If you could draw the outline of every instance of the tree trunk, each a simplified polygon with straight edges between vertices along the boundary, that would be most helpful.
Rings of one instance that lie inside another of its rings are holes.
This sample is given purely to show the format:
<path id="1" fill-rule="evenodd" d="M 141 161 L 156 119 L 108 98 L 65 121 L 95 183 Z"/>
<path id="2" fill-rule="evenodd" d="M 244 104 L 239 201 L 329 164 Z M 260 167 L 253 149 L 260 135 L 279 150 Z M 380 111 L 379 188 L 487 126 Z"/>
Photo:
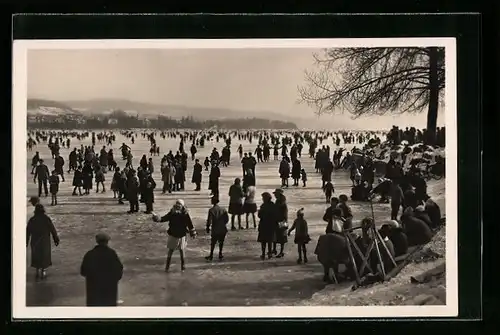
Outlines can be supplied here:
<path id="1" fill-rule="evenodd" d="M 426 135 L 425 144 L 430 145 L 434 145 L 436 142 L 436 132 L 438 112 L 439 102 L 439 93 L 438 70 L 438 51 L 436 47 L 432 47 L 428 49 L 429 51 L 429 101 L 427 119 Z"/>

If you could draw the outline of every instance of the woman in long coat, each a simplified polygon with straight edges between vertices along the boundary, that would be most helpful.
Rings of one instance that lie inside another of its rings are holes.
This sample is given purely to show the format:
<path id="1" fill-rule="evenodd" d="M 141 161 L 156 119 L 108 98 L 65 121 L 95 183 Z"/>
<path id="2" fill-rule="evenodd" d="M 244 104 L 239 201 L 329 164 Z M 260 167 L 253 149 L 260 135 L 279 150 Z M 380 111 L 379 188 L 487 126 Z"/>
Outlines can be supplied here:
<path id="1" fill-rule="evenodd" d="M 277 221 L 276 209 L 275 205 L 272 201 L 272 197 L 270 193 L 264 192 L 262 195 L 263 202 L 258 212 L 259 221 L 258 230 L 258 237 L 257 241 L 261 243 L 261 247 L 262 253 L 260 257 L 263 261 L 265 259 L 266 249 L 266 245 L 268 253 L 267 254 L 269 259 L 272 258 L 272 244 L 275 240 L 275 236 Z"/>
<path id="2" fill-rule="evenodd" d="M 55 245 L 58 246 L 59 242 L 59 237 L 51 219 L 46 214 L 43 205 L 37 204 L 35 207 L 34 216 L 27 222 L 26 245 L 30 244 L 31 248 L 31 267 L 36 268 L 36 278 L 46 278 L 46 269 L 52 265 L 51 256 L 51 243 L 50 238 L 52 237 Z"/>
<path id="3" fill-rule="evenodd" d="M 167 192 L 170 193 L 173 191 L 174 180 L 175 174 L 175 168 L 169 160 L 166 165 L 161 169 L 162 175 L 163 187 L 162 192 L 163 194 Z"/>
<path id="4" fill-rule="evenodd" d="M 83 187 L 86 195 L 88 195 L 93 186 L 93 170 L 91 164 L 87 162 L 84 166 L 82 170 L 83 182 Z"/>
<path id="5" fill-rule="evenodd" d="M 276 198 L 275 204 L 276 212 L 276 224 L 275 228 L 276 230 L 275 235 L 275 239 L 273 242 L 273 248 L 272 252 L 275 256 L 277 253 L 277 258 L 281 258 L 284 257 L 284 246 L 288 241 L 287 236 L 288 224 L 287 226 L 288 218 L 288 208 L 286 198 L 284 194 L 282 189 L 277 189 L 273 192 Z M 278 254 L 276 248 L 278 243 L 280 246 L 280 251 Z"/>
<path id="6" fill-rule="evenodd" d="M 196 159 L 193 167 L 192 180 L 192 184 L 193 182 L 196 186 L 195 191 L 199 191 L 201 190 L 202 174 L 203 168 L 201 164 L 199 163 L 199 159 Z"/>
<path id="7" fill-rule="evenodd" d="M 241 220 L 241 215 L 243 214 L 243 210 L 244 192 L 242 187 L 240 178 L 236 178 L 233 185 L 230 186 L 228 194 L 229 196 L 229 204 L 228 211 L 231 216 L 231 230 L 236 230 L 235 223 L 235 217 L 237 217 L 238 223 L 238 229 L 242 229 Z"/>
<path id="8" fill-rule="evenodd" d="M 292 173 L 292 178 L 294 181 L 294 182 L 293 186 L 297 186 L 299 185 L 299 181 L 301 177 L 301 163 L 298 159 L 294 159 L 293 161 L 292 159 L 292 170 L 291 175 Z"/>

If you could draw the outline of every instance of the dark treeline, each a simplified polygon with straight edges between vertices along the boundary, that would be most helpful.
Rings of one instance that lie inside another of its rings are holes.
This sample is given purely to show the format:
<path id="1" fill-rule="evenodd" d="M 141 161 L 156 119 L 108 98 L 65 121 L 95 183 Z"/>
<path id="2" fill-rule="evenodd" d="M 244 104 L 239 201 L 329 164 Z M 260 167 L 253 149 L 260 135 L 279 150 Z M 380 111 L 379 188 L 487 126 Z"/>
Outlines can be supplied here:
<path id="1" fill-rule="evenodd" d="M 180 119 L 175 119 L 163 116 L 159 116 L 155 119 L 141 119 L 137 116 L 121 115 L 112 114 L 104 116 L 88 116 L 90 117 L 80 116 L 78 118 L 70 117 L 49 117 L 45 116 L 41 117 L 28 117 L 28 128 L 45 129 L 122 129 L 143 128 L 170 129 L 174 128 L 185 129 L 204 129 L 214 127 L 230 129 L 298 129 L 294 123 L 256 118 L 221 119 L 217 120 L 197 120 L 192 117 L 184 117 Z"/>

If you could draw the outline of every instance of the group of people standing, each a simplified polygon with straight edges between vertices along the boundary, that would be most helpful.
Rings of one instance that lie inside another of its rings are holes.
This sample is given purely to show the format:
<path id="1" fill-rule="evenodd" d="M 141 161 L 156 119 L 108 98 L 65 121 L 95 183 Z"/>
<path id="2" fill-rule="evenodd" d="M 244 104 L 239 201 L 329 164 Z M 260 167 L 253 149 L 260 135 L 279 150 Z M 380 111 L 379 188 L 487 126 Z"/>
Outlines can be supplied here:
<path id="1" fill-rule="evenodd" d="M 275 151 L 282 150 L 279 172 L 282 187 L 271 193 L 265 192 L 261 194 L 262 204 L 258 207 L 256 200 L 256 164 L 269 161 L 270 147 L 266 138 L 260 138 L 254 157 L 251 152 L 243 154 L 243 146 L 238 147 L 244 177 L 235 179 L 228 192 L 229 202 L 227 211 L 220 203 L 219 180 L 221 173 L 219 165 L 223 161 L 215 148 L 204 163 L 206 171 L 210 167 L 208 188 L 211 192 L 211 207 L 208 211 L 206 231 L 210 236 L 210 254 L 205 257 L 208 262 L 213 260 L 215 247 L 219 247 L 218 260 L 224 260 L 223 250 L 228 230 L 226 225 L 231 224 L 231 230 L 244 229 L 241 215 L 245 215 L 245 228 L 249 229 L 251 222 L 257 230 L 257 241 L 261 247 L 260 259 L 283 258 L 289 235 L 295 230 L 294 242 L 298 253 L 297 263 L 308 263 L 307 244 L 311 241 L 304 208 L 299 209 L 290 227 L 287 201 L 283 188 L 288 187 L 288 180 L 291 176 L 296 187 L 301 180 L 306 187 L 307 175 L 300 161 L 303 140 L 313 141 L 305 135 L 305 139 L 284 137 L 280 145 L 277 138 L 269 137 Z M 98 156 L 92 147 L 83 147 L 79 150 L 75 149 L 70 153 L 68 173 L 74 170 L 73 183 L 73 195 L 83 187 L 85 194 L 89 194 L 94 176 L 98 193 L 100 184 L 104 193 L 105 173 L 113 171 L 111 189 L 121 205 L 128 199 L 130 206 L 128 213 L 138 213 L 140 201 L 146 204 L 146 214 L 153 214 L 154 192 L 157 185 L 153 177 L 155 169 L 152 159 L 143 154 L 137 169 L 133 169 L 131 148 L 123 143 L 122 150 L 126 164 L 122 170 L 114 160 L 112 148 L 108 152 L 104 146 Z M 392 223 L 391 230 L 384 226 L 383 233 L 388 236 L 404 226 L 404 232 L 413 243 L 427 243 L 429 236 L 416 220 L 420 220 L 432 229 L 440 218 L 439 207 L 426 195 L 425 203 L 420 196 L 412 197 L 411 192 L 400 194 L 394 186 L 391 192 L 382 193 L 391 198 L 391 219 L 396 222 L 399 210 L 403 206 L 403 214 L 398 225 Z M 332 174 L 340 157 L 329 158 L 329 146 L 322 146 L 315 155 L 317 172 L 321 174 L 322 187 L 331 206 L 326 210 L 323 220 L 327 222 L 325 234 L 339 234 L 352 228 L 353 214 L 348 203 L 348 197 L 343 194 L 337 198 L 333 196 Z M 186 256 L 187 236 L 197 237 L 196 231 L 185 202 L 179 198 L 165 216 L 152 215 L 155 222 L 168 222 L 167 256 L 165 271 L 169 271 L 174 252 L 179 249 L 182 272 L 186 267 Z M 37 278 L 46 278 L 46 270 L 50 265 L 50 235 L 58 246 L 59 240 L 56 230 L 41 204 L 35 203 L 35 214 L 28 224 L 28 241 L 31 237 L 32 256 L 32 266 L 36 268 Z M 91 281 L 100 281 L 97 270 L 109 261 L 112 281 L 116 285 L 122 275 L 123 267 L 117 255 L 106 245 L 110 238 L 100 234 L 96 238 L 99 248 L 83 260 L 81 274 Z M 183 149 L 183 136 L 180 150 L 174 155 L 171 151 L 161 159 L 162 194 L 184 191 L 189 156 Z M 54 169 L 52 174 L 37 152 L 33 161 L 34 180 L 38 182 L 38 196 L 42 196 L 42 188 L 47 196 L 47 181 L 50 185 L 50 192 L 53 196 L 52 204 L 56 206 L 60 175 L 64 183 L 64 161 L 58 152 L 54 156 Z M 203 167 L 196 155 L 196 139 L 192 137 L 191 158 L 194 162 L 191 182 L 196 185 L 194 191 L 200 191 L 203 177 Z M 368 163 L 363 164 L 364 177 L 359 179 L 350 173 L 355 187 L 360 179 L 372 185 L 374 181 L 374 170 Z M 88 284 L 87 291 L 96 291 L 95 284 Z M 40 235 L 44 235 L 43 244 L 37 242 Z M 389 178 L 397 186 L 397 178 Z M 398 253 L 405 248 L 398 245 Z M 157 153 L 156 144 L 152 155 Z M 92 304 L 104 302 L 87 302 Z"/>

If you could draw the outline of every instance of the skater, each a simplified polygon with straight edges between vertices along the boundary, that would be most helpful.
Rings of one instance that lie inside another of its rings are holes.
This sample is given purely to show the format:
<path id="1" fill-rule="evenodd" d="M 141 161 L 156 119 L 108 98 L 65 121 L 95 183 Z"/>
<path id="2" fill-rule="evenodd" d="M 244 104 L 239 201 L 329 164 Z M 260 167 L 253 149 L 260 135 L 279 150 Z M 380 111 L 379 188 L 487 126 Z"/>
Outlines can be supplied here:
<path id="1" fill-rule="evenodd" d="M 46 270 L 52 265 L 51 256 L 51 245 L 50 238 L 51 236 L 56 247 L 58 246 L 60 241 L 56 230 L 50 218 L 46 215 L 44 206 L 41 204 L 37 204 L 34 211 L 34 215 L 28 222 L 26 236 L 26 247 L 29 243 L 31 247 L 31 267 L 36 268 L 36 279 L 45 279 L 47 275 Z"/>
<path id="2" fill-rule="evenodd" d="M 82 170 L 83 180 L 84 195 L 89 195 L 91 188 L 92 190 L 93 184 L 93 170 L 90 162 L 85 162 L 85 164 Z"/>
<path id="3" fill-rule="evenodd" d="M 276 199 L 275 203 L 277 218 L 277 223 L 276 227 L 275 240 L 273 244 L 273 248 L 272 253 L 278 258 L 284 257 L 284 247 L 287 242 L 288 216 L 288 207 L 286 202 L 286 198 L 284 194 L 282 189 L 276 189 L 273 193 Z M 278 254 L 276 248 L 278 243 L 280 246 L 280 251 Z"/>
<path id="4" fill-rule="evenodd" d="M 108 235 L 103 233 L 98 233 L 95 238 L 97 245 L 91 250 L 86 253 L 81 264 L 80 273 L 85 279 L 86 283 L 86 306 L 117 306 L 118 294 L 118 284 L 122 277 L 123 273 L 123 265 L 115 251 L 107 245 L 110 239 Z"/>
<path id="5" fill-rule="evenodd" d="M 300 264 L 303 262 L 306 263 L 308 262 L 306 245 L 311 240 L 308 233 L 308 226 L 307 222 L 304 218 L 304 209 L 302 208 L 297 211 L 297 217 L 288 231 L 288 236 L 290 236 L 291 232 L 295 230 L 294 244 L 297 244 L 298 256 L 297 263 Z"/>
<path id="6" fill-rule="evenodd" d="M 58 175 L 60 175 L 62 179 L 62 182 L 65 182 L 64 173 L 64 165 L 65 163 L 64 158 L 57 153 L 55 157 L 54 164 L 54 169 Z"/>
<path id="7" fill-rule="evenodd" d="M 221 174 L 220 173 L 220 169 L 218 166 L 218 162 L 216 161 L 212 161 L 211 167 L 212 166 L 209 176 L 209 190 L 211 190 L 211 195 L 218 197 L 219 197 L 219 179 Z"/>
<path id="8" fill-rule="evenodd" d="M 57 205 L 57 194 L 59 190 L 59 184 L 60 182 L 56 170 L 54 170 L 49 178 L 49 189 L 51 196 L 51 205 L 53 206 Z"/>
<path id="9" fill-rule="evenodd" d="M 187 243 L 186 233 L 189 233 L 192 238 L 196 238 L 196 231 L 193 225 L 191 218 L 183 200 L 179 199 L 165 216 L 161 217 L 154 215 L 152 219 L 156 222 L 168 222 L 168 228 L 167 232 L 168 236 L 167 241 L 167 248 L 168 250 L 165 268 L 165 272 L 169 272 L 172 256 L 175 250 L 179 250 L 181 263 L 181 271 L 185 271 L 185 251 Z"/>
<path id="10" fill-rule="evenodd" d="M 96 189 L 96 193 L 99 193 L 99 185 L 102 185 L 102 193 L 105 193 L 105 188 L 104 181 L 105 183 L 104 169 L 99 165 L 96 166 L 95 175 Z"/>
<path id="11" fill-rule="evenodd" d="M 136 174 L 136 170 L 130 170 L 130 175 L 127 179 L 127 198 L 129 202 L 130 206 L 130 210 L 126 213 L 130 214 L 135 213 L 139 211 L 139 195 L 140 189 L 139 180 Z"/>
<path id="12" fill-rule="evenodd" d="M 233 185 L 231 185 L 228 194 L 230 199 L 229 202 L 229 214 L 231 214 L 231 229 L 232 231 L 236 230 L 235 223 L 235 217 L 237 217 L 238 223 L 238 229 L 242 229 L 241 222 L 241 215 L 243 212 L 243 201 L 244 195 L 242 187 L 240 178 L 236 178 Z"/>
<path id="13" fill-rule="evenodd" d="M 81 190 L 83 183 L 83 176 L 82 169 L 79 165 L 74 172 L 72 184 L 73 188 L 74 186 L 72 194 L 73 196 L 77 195 L 76 191 L 78 190 L 80 197 L 82 194 L 82 190 Z"/>
<path id="14" fill-rule="evenodd" d="M 225 237 L 228 231 L 226 226 L 229 221 L 229 216 L 227 211 L 223 208 L 218 205 L 219 201 L 216 197 L 212 197 L 211 202 L 213 206 L 209 209 L 206 227 L 206 232 L 211 234 L 210 255 L 204 258 L 208 261 L 213 261 L 213 255 L 216 244 L 220 245 L 219 246 L 219 260 L 223 260 L 223 248 Z"/>
<path id="15" fill-rule="evenodd" d="M 281 180 L 281 187 L 288 187 L 288 179 L 290 176 L 290 167 L 288 161 L 287 161 L 285 156 L 284 156 L 281 161 L 279 167 L 279 172 Z"/>
<path id="16" fill-rule="evenodd" d="M 44 164 L 44 160 L 40 159 L 38 165 L 35 170 L 34 178 L 34 182 L 35 184 L 38 180 L 38 196 L 41 197 L 42 193 L 42 185 L 43 187 L 46 198 L 48 195 L 48 186 L 47 184 L 49 176 L 50 175 L 48 167 Z"/>
<path id="17" fill-rule="evenodd" d="M 276 227 L 278 223 L 277 220 L 277 216 L 275 204 L 273 203 L 271 194 L 265 191 L 262 195 L 262 204 L 258 212 L 259 221 L 258 230 L 258 236 L 257 241 L 261 243 L 261 260 L 265 260 L 266 252 L 266 246 L 268 259 L 272 258 L 272 245 L 274 241 L 275 237 Z"/>
<path id="18" fill-rule="evenodd" d="M 153 210 L 154 196 L 154 189 L 156 188 L 156 184 L 153 178 L 151 173 L 148 171 L 146 177 L 144 181 L 145 186 L 144 193 L 144 202 L 146 206 L 146 211 L 143 213 L 147 214 L 151 214 Z"/>
<path id="19" fill-rule="evenodd" d="M 307 177 L 306 171 L 303 169 L 302 168 L 300 172 L 301 174 L 301 178 L 303 185 L 303 187 L 306 187 Z"/>
<path id="20" fill-rule="evenodd" d="M 199 159 L 196 159 L 195 162 L 194 167 L 193 165 L 192 181 L 196 186 L 195 191 L 201 191 L 202 174 L 203 168 L 201 164 L 199 163 Z"/>
<path id="21" fill-rule="evenodd" d="M 329 181 L 325 183 L 323 189 L 325 196 L 327 205 L 328 204 L 332 201 L 331 200 L 332 196 L 334 192 L 334 187 L 331 181 Z"/>
<path id="22" fill-rule="evenodd" d="M 255 196 L 256 190 L 255 186 L 251 185 L 246 188 L 245 200 L 244 198 L 243 212 L 245 213 L 245 214 L 246 229 L 249 229 L 249 215 L 253 216 L 252 217 L 253 224 L 254 230 L 256 227 L 256 223 L 255 214 L 257 211 L 257 206 L 255 200 Z"/>

